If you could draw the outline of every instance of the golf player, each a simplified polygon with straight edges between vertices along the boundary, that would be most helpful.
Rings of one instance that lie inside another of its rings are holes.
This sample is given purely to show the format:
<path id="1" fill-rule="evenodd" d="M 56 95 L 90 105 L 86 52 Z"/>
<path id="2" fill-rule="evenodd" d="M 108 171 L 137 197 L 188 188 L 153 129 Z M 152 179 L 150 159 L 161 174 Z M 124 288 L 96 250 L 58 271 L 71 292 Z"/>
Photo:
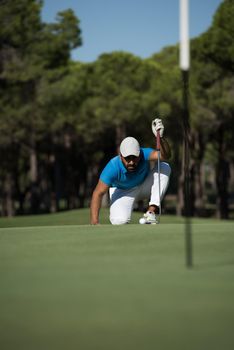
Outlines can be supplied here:
<path id="1" fill-rule="evenodd" d="M 92 196 L 90 209 L 91 215 L 91 224 L 95 225 L 99 224 L 99 213 L 101 206 L 103 195 L 109 191 L 110 203 L 110 220 L 111 224 L 116 225 L 126 224 L 130 222 L 135 201 L 145 199 L 149 200 L 149 204 L 148 209 L 143 217 L 143 222 L 147 224 L 156 224 L 161 202 L 165 194 L 168 187 L 171 170 L 169 164 L 164 161 L 170 158 L 171 153 L 169 145 L 163 136 L 164 132 L 164 126 L 161 119 L 156 118 L 152 123 L 152 130 L 155 137 L 159 132 L 161 145 L 160 158 L 160 172 L 158 175 L 158 152 L 152 148 L 141 148 L 137 140 L 132 137 L 127 137 L 121 142 L 118 155 L 111 159 L 107 164 L 101 173 L 96 187 L 93 192 Z M 150 161 L 154 161 L 153 169 L 150 165 Z"/>

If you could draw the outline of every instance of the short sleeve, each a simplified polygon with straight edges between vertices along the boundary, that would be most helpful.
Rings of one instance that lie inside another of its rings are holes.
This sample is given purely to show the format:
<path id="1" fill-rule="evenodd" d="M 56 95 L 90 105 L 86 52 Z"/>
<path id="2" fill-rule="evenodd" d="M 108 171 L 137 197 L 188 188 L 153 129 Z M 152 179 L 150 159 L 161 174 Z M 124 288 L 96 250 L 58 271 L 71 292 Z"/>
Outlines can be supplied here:
<path id="1" fill-rule="evenodd" d="M 142 148 L 142 149 L 144 156 L 145 160 L 149 160 L 150 154 L 154 151 L 156 151 L 152 148 Z"/>
<path id="2" fill-rule="evenodd" d="M 115 169 L 111 161 L 109 161 L 103 170 L 100 175 L 100 180 L 108 186 L 111 186 L 115 179 Z"/>

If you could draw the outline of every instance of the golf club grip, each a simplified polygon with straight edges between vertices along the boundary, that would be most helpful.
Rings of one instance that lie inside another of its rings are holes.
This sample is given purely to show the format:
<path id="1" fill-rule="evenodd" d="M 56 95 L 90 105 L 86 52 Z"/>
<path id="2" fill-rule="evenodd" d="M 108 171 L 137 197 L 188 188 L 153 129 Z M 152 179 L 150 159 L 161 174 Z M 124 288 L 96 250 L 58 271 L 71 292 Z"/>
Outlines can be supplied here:
<path id="1" fill-rule="evenodd" d="M 160 133 L 158 129 L 156 139 L 156 149 L 159 150 L 160 150 Z"/>

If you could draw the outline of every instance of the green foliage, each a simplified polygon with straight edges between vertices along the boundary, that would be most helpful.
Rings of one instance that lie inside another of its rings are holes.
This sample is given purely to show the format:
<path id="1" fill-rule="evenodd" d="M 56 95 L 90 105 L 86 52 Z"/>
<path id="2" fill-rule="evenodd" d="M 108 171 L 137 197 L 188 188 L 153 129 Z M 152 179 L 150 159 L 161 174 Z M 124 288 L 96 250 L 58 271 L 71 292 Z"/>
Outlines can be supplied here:
<path id="1" fill-rule="evenodd" d="M 40 138 L 45 130 L 46 122 L 46 118 L 42 112 L 40 102 L 41 98 L 40 93 L 45 81 L 51 79 L 51 75 L 58 80 L 59 72 L 51 73 L 56 69 L 68 63 L 70 50 L 81 44 L 79 21 L 74 15 L 71 9 L 58 14 L 57 23 L 53 24 L 42 24 L 40 17 L 40 11 L 42 4 L 40 1 L 25 0 L 16 1 L 12 1 L 1 3 L 1 19 L 7 24 L 1 28 L 1 55 L 4 59 L 3 60 L 1 76 L 4 80 L 5 87 L 6 89 L 0 102 L 2 107 L 1 120 L 1 125 L 2 137 L 0 142 L 4 142 L 8 134 L 17 142 L 26 142 L 29 140 L 28 136 L 34 134 L 36 139 Z"/>
<path id="2" fill-rule="evenodd" d="M 2 25 L 0 29 L 1 42 L 3 48 L 11 47 L 15 49 L 20 49 L 22 52 L 27 51 L 27 47 L 32 44 L 35 40 L 35 33 L 41 30 L 40 12 L 42 5 L 42 1 L 34 0 L 9 0 L 7 1 L 1 1 L 0 8 L 1 8 L 0 17 Z"/>
<path id="3" fill-rule="evenodd" d="M 44 66 L 48 69 L 52 69 L 56 67 L 61 67 L 67 64 L 70 57 L 71 50 L 79 46 L 81 46 L 82 42 L 81 36 L 80 23 L 74 14 L 72 10 L 68 10 L 58 13 L 58 14 L 56 23 L 47 24 L 43 24 L 43 29 L 40 34 L 40 38 L 41 40 L 35 53 L 44 61 Z"/>
<path id="4" fill-rule="evenodd" d="M 234 67 L 234 44 L 233 40 L 234 34 L 234 2 L 231 0 L 224 0 L 219 7 L 214 17 L 213 22 L 211 27 L 204 35 L 204 44 L 205 54 L 212 60 L 217 64 L 233 73 Z"/>

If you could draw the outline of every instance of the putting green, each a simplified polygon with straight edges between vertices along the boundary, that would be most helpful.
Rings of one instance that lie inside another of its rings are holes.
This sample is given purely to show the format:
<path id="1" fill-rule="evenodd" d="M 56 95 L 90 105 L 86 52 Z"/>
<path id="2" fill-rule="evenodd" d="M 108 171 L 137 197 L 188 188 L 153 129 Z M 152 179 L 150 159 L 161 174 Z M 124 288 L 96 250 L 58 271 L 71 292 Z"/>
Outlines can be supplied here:
<path id="1" fill-rule="evenodd" d="M 0 277 L 1 281 L 0 296 L 0 348 L 6 350 L 20 349 L 28 350 L 41 349 L 45 350 L 60 349 L 129 349 L 215 349 L 232 350 L 234 345 L 233 325 L 234 321 L 234 236 L 232 223 L 206 220 L 192 224 L 194 255 L 194 267 L 190 270 L 185 267 L 184 246 L 184 225 L 180 223 L 166 223 L 159 225 L 128 225 L 115 227 L 110 225 L 91 226 L 85 225 L 0 228 Z"/>

